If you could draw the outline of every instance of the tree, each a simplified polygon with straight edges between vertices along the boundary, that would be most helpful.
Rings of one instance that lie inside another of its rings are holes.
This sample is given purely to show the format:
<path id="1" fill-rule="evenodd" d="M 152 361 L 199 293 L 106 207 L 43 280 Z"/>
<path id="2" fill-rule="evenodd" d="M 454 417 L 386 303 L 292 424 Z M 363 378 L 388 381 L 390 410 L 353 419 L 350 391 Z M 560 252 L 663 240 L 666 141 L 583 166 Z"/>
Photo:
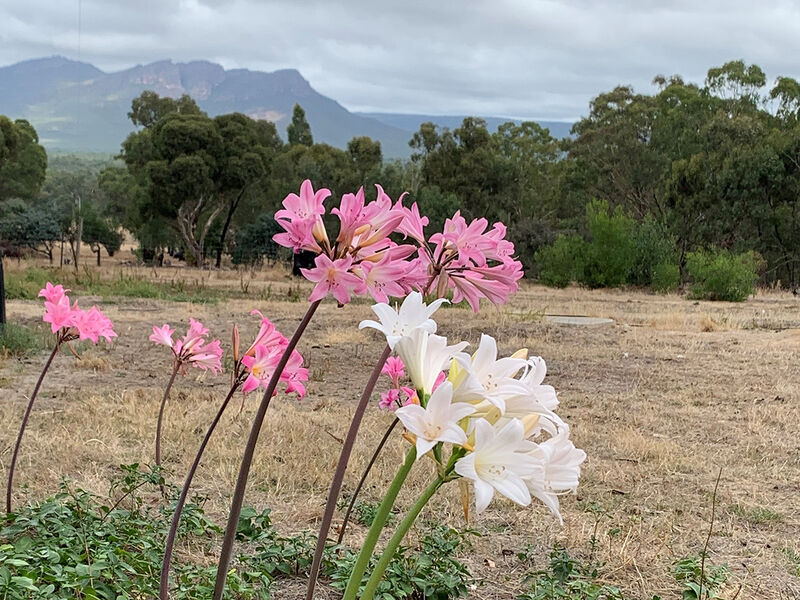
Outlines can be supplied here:
<path id="1" fill-rule="evenodd" d="M 161 97 L 155 92 L 148 90 L 132 100 L 132 107 L 128 117 L 134 125 L 146 128 L 151 128 L 168 114 L 175 114 L 204 115 L 193 99 L 187 93 L 176 99 Z"/>
<path id="2" fill-rule="evenodd" d="M 382 151 L 380 141 L 374 141 L 365 135 L 360 137 L 355 137 L 348 142 L 347 149 L 349 155 L 352 163 L 352 167 L 357 175 L 360 184 L 365 186 L 375 181 L 380 171 L 382 163 Z"/>
<path id="3" fill-rule="evenodd" d="M 27 200 L 35 199 L 44 181 L 47 164 L 47 157 L 45 149 L 39 143 L 38 134 L 32 125 L 26 120 L 17 120 L 12 123 L 5 117 L 0 116 L 0 201 L 16 198 Z"/>
<path id="4" fill-rule="evenodd" d="M 83 211 L 83 219 L 84 225 L 82 235 L 82 240 L 89 245 L 91 250 L 96 254 L 97 266 L 101 266 L 101 247 L 104 247 L 111 257 L 121 248 L 122 236 L 108 219 L 102 217 L 97 211 L 97 207 L 90 205 L 85 205 Z"/>
<path id="5" fill-rule="evenodd" d="M 7 247 L 27 248 L 33 251 L 45 254 L 53 263 L 53 252 L 56 241 L 61 238 L 61 226 L 57 214 L 45 205 L 33 205 L 20 199 L 12 199 L 0 205 L 0 242 Z"/>
<path id="6" fill-rule="evenodd" d="M 297 144 L 310 147 L 314 144 L 310 126 L 306 118 L 305 112 L 300 105 L 296 103 L 293 109 L 292 119 L 287 129 L 288 144 L 293 145 Z"/>
<path id="7" fill-rule="evenodd" d="M 273 159 L 283 145 L 272 122 L 256 121 L 239 113 L 217 116 L 214 120 L 222 139 L 222 160 L 219 186 L 225 207 L 225 216 L 221 229 L 216 255 L 216 268 L 220 267 L 227 236 L 232 220 L 244 197 L 270 175 Z"/>

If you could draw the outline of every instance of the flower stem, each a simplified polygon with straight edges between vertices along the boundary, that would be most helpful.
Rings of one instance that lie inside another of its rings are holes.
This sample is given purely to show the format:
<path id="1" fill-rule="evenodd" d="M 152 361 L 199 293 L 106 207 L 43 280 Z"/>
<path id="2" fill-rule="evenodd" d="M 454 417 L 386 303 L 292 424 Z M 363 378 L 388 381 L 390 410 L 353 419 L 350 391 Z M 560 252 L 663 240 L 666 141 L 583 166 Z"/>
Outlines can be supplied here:
<path id="1" fill-rule="evenodd" d="M 439 476 L 426 489 L 409 511 L 387 544 L 361 595 L 360 600 L 372 600 L 376 590 L 389 564 L 401 542 L 423 508 L 445 481 Z"/>
<path id="2" fill-rule="evenodd" d="M 344 441 L 328 494 L 309 576 L 309 580 L 306 593 L 306 600 L 313 600 L 314 591 L 321 564 L 325 545 L 329 531 L 347 467 L 362 419 L 382 369 L 391 352 L 391 348 L 387 345 L 376 364 L 374 369 L 357 406 Z"/>
<path id="3" fill-rule="evenodd" d="M 159 600 L 168 600 L 169 571 L 173 549 L 182 511 L 185 504 L 192 481 L 206 447 L 215 429 L 235 392 L 239 387 L 239 382 L 235 380 L 226 397 L 219 408 L 203 439 L 188 473 L 176 505 L 167 539 L 164 557 L 161 570 Z"/>
<path id="4" fill-rule="evenodd" d="M 12 513 L 12 497 L 13 479 L 21 441 L 31 413 L 34 402 L 37 396 L 43 380 L 57 353 L 61 343 L 61 339 L 59 337 L 38 379 L 28 403 L 18 434 L 13 452 L 9 470 L 7 486 L 6 503 L 6 513 Z"/>
<path id="5" fill-rule="evenodd" d="M 348 522 L 356 501 L 364 484 L 372 468 L 394 429 L 399 422 L 399 419 L 395 418 L 385 433 L 375 450 L 367 466 L 364 471 L 358 484 L 353 494 L 344 517 L 338 538 L 337 544 L 341 544 L 343 540 Z"/>
<path id="6" fill-rule="evenodd" d="M 224 590 L 243 501 L 250 468 L 261 428 L 274 391 L 293 351 L 312 318 L 322 300 L 317 300 L 311 304 L 302 320 L 289 342 L 268 384 L 258 409 L 247 441 L 235 487 L 218 565 L 213 596 L 213 600 L 221 600 Z"/>
<path id="7" fill-rule="evenodd" d="M 155 462 L 157 467 L 161 467 L 161 437 L 163 418 L 166 402 L 169 396 L 170 391 L 181 365 L 181 362 L 176 358 L 170 379 L 164 391 L 158 415 L 155 445 Z M 162 484 L 161 489 L 163 495 L 164 492 L 164 488 Z"/>
<path id="8" fill-rule="evenodd" d="M 403 464 L 398 471 L 377 511 L 376 515 L 358 555 L 346 587 L 342 600 L 355 600 L 365 572 L 371 558 L 373 550 L 378 540 L 382 530 L 394 505 L 395 500 L 417 457 L 416 448 L 412 446 L 409 451 Z"/>

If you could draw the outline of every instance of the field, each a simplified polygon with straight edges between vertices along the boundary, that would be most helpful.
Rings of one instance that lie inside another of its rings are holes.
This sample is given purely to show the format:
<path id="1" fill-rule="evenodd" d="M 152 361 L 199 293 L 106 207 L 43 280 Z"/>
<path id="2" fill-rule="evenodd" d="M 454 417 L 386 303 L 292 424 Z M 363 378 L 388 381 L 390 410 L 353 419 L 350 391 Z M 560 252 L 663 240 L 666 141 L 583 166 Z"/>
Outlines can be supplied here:
<path id="1" fill-rule="evenodd" d="M 578 560 L 599 563 L 598 580 L 621 587 L 627 598 L 677 597 L 682 589 L 672 574 L 675 562 L 704 550 L 715 500 L 715 520 L 708 545 L 709 563 L 728 564 L 732 572 L 720 594 L 724 598 L 798 598 L 800 587 L 800 301 L 788 293 L 763 291 L 743 304 L 692 302 L 681 296 L 572 288 L 556 290 L 526 284 L 509 305 L 498 310 L 487 305 L 477 316 L 460 307 L 437 312 L 440 334 L 476 343 L 481 331 L 495 336 L 504 354 L 525 346 L 548 361 L 548 381 L 560 392 L 560 415 L 572 425 L 574 442 L 588 453 L 577 497 L 563 497 L 563 528 L 539 505 L 524 509 L 497 500 L 469 525 L 482 534 L 461 557 L 477 579 L 472 598 L 515 598 L 524 588 L 527 571 L 544 568 L 553 545 L 561 544 Z M 57 358 L 36 407 L 22 447 L 17 502 L 45 498 L 64 476 L 101 493 L 120 463 L 152 462 L 155 415 L 169 372 L 168 351 L 148 341 L 152 326 L 168 322 L 182 330 L 190 315 L 200 319 L 229 347 L 231 325 L 237 322 L 246 341 L 258 324 L 248 313 L 257 307 L 288 335 L 304 313 L 309 286 L 277 268 L 247 274 L 179 269 L 133 269 L 118 264 L 91 273 L 94 287 L 105 281 L 155 281 L 199 294 L 195 303 L 113 294 L 114 288 L 79 301 L 85 307 L 96 301 L 115 323 L 120 339 L 110 347 L 86 348 L 80 361 L 66 353 Z M 366 301 L 340 309 L 326 301 L 299 347 L 310 368 L 309 394 L 302 402 L 280 397 L 269 410 L 250 481 L 247 504 L 268 508 L 283 532 L 316 529 L 339 449 L 357 398 L 383 345 L 375 334 L 358 331 L 357 323 L 372 314 Z M 205 429 L 227 389 L 228 379 L 191 372 L 176 383 L 166 414 L 164 449 L 170 480 L 181 481 Z M 216 519 L 223 520 L 256 401 L 249 397 L 240 414 L 238 400 L 225 416 L 196 479 L 195 489 L 209 498 L 206 508 Z M 4 475 L 22 411 L 46 355 L 41 352 L 22 358 L 7 357 L 0 362 L 0 460 Z M 344 488 L 350 491 L 391 417 L 375 407 L 368 412 Z M 433 502 L 420 519 L 465 525 L 457 486 L 451 484 Z M 376 501 L 392 476 L 405 447 L 399 436 L 391 442 L 369 484 L 366 499 Z M 40 325 L 42 304 L 33 300 L 9 300 L 8 320 L 33 327 Z M 544 314 L 611 317 L 614 325 L 590 328 L 549 323 Z M 400 504 L 406 507 L 431 475 L 424 462 L 417 466 Z M 347 538 L 355 546 L 366 530 L 356 525 Z M 31 266 L 8 261 L 7 277 Z M 214 563 L 212 552 L 192 559 Z M 523 562 L 516 555 L 526 549 L 532 560 Z"/>

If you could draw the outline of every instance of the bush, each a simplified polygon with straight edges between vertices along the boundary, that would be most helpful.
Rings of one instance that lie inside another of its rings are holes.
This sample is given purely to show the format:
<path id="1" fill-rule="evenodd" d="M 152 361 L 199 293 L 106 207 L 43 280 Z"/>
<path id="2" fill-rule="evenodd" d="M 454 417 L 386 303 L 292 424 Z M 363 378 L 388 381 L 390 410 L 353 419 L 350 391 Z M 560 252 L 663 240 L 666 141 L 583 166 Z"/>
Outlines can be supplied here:
<path id="1" fill-rule="evenodd" d="M 679 274 L 672 288 L 672 273 L 679 273 L 675 252 L 675 241 L 652 216 L 648 215 L 643 221 L 636 226 L 633 238 L 634 254 L 633 264 L 627 278 L 629 284 L 646 287 L 651 286 L 658 291 L 665 291 L 677 288 L 679 280 Z M 661 278 L 657 285 L 656 279 Z"/>
<path id="2" fill-rule="evenodd" d="M 716 300 L 739 302 L 746 300 L 749 295 L 753 293 L 757 276 L 757 270 L 761 261 L 759 256 L 752 251 L 736 255 L 724 250 L 698 251 L 688 255 L 686 264 L 687 272 L 692 282 L 690 296 L 695 299 Z"/>
<path id="3" fill-rule="evenodd" d="M 547 286 L 563 288 L 582 276 L 586 253 L 586 242 L 578 235 L 565 235 L 561 234 L 556 240 L 554 244 L 539 249 L 535 254 L 535 258 L 539 271 L 539 281 Z"/>
<path id="4" fill-rule="evenodd" d="M 659 264 L 654 267 L 651 276 L 650 286 L 655 291 L 665 293 L 677 290 L 680 284 L 680 270 L 678 265 L 670 262 L 665 262 Z"/>
<path id="5" fill-rule="evenodd" d="M 606 287 L 618 287 L 625 284 L 634 265 L 635 253 L 634 234 L 637 223 L 625 214 L 620 206 L 611 212 L 606 201 L 595 201 L 589 203 L 586 209 L 587 223 L 590 235 L 590 240 L 586 248 L 586 259 L 582 272 L 578 278 L 579 282 L 591 288 Z"/>

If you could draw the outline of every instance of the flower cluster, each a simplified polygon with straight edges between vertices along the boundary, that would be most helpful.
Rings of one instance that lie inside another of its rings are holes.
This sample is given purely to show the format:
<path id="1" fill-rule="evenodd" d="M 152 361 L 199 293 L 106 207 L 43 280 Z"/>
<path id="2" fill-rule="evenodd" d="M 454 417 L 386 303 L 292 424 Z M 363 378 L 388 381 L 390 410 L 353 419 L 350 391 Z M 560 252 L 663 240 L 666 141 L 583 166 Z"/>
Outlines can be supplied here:
<path id="1" fill-rule="evenodd" d="M 261 317 L 260 329 L 254 341 L 242 358 L 241 362 L 247 370 L 247 376 L 241 389 L 245 394 L 256 389 L 260 386 L 267 387 L 270 379 L 274 373 L 288 344 L 288 339 L 279 332 L 271 321 L 263 316 L 259 311 L 255 310 L 250 314 Z M 296 392 L 301 400 L 307 393 L 303 382 L 308 380 L 308 370 L 302 366 L 303 358 L 299 352 L 294 350 L 291 354 L 286 365 L 280 377 L 280 381 L 286 383 L 286 394 Z"/>
<path id="2" fill-rule="evenodd" d="M 366 321 L 362 326 L 379 329 L 386 335 L 388 330 L 404 332 L 394 346 L 415 389 L 419 403 L 410 403 L 397 409 L 396 413 L 416 447 L 418 458 L 429 454 L 452 479 L 461 477 L 473 481 L 476 509 L 480 513 L 486 508 L 496 492 L 521 505 L 530 505 L 532 495 L 541 500 L 560 519 L 558 495 L 576 490 L 585 453 L 574 446 L 569 437 L 569 428 L 555 412 L 558 402 L 554 387 L 543 384 L 547 366 L 540 357 L 528 357 L 525 349 L 507 357 L 499 357 L 495 339 L 484 334 L 474 354 L 465 354 L 466 342 L 450 345 L 447 339 L 432 332 L 430 307 L 409 298 L 397 312 L 386 306 L 375 307 L 376 314 L 385 315 L 380 324 Z M 442 460 L 443 443 L 453 444 L 449 462 Z"/>
<path id="3" fill-rule="evenodd" d="M 107 317 L 95 306 L 86 311 L 78 307 L 77 302 L 70 304 L 70 300 L 66 293 L 70 291 L 59 284 L 57 285 L 47 282 L 46 287 L 40 290 L 38 296 L 45 298 L 45 312 L 43 318 L 44 322 L 50 323 L 52 332 L 58 334 L 59 343 L 70 341 L 75 339 L 88 340 L 96 344 L 102 336 L 109 343 L 116 337 L 111 320 Z"/>
<path id="4" fill-rule="evenodd" d="M 153 327 L 153 334 L 148 338 L 155 343 L 167 346 L 172 350 L 176 364 L 185 375 L 186 366 L 190 365 L 205 370 L 209 370 L 216 374 L 222 370 L 221 359 L 223 353 L 220 341 L 216 339 L 208 343 L 209 329 L 194 318 L 190 318 L 190 326 L 184 337 L 174 341 L 172 337 L 175 330 L 165 323 L 162 327 Z"/>
<path id="5" fill-rule="evenodd" d="M 510 295 L 518 289 L 518 281 L 523 275 L 521 263 L 513 259 L 514 245 L 505 239 L 506 229 L 501 222 L 488 229 L 487 219 L 476 219 L 469 223 L 458 213 L 447 220 L 443 231 L 426 239 L 424 230 L 429 218 L 420 215 L 417 203 L 405 208 L 402 195 L 395 203 L 378 184 L 376 200 L 367 203 L 363 187 L 354 194 L 343 194 L 339 207 L 330 212 L 339 219 L 339 232 L 332 243 L 322 219 L 326 212 L 324 202 L 332 193 L 326 189 L 315 190 L 308 179 L 301 186 L 300 195 L 289 194 L 283 202 L 283 209 L 276 212 L 276 220 L 284 231 L 274 236 L 275 242 L 296 252 L 309 251 L 317 254 L 314 268 L 301 270 L 304 276 L 316 284 L 309 301 L 317 301 L 331 294 L 341 305 L 349 302 L 352 295 L 370 295 L 378 302 L 386 303 L 390 297 L 402 297 L 415 290 L 441 298 L 452 293 L 454 301 L 466 300 L 477 313 L 480 298 L 487 298 L 495 304 L 505 303 Z M 390 238 L 393 233 L 415 243 L 400 245 Z"/>

